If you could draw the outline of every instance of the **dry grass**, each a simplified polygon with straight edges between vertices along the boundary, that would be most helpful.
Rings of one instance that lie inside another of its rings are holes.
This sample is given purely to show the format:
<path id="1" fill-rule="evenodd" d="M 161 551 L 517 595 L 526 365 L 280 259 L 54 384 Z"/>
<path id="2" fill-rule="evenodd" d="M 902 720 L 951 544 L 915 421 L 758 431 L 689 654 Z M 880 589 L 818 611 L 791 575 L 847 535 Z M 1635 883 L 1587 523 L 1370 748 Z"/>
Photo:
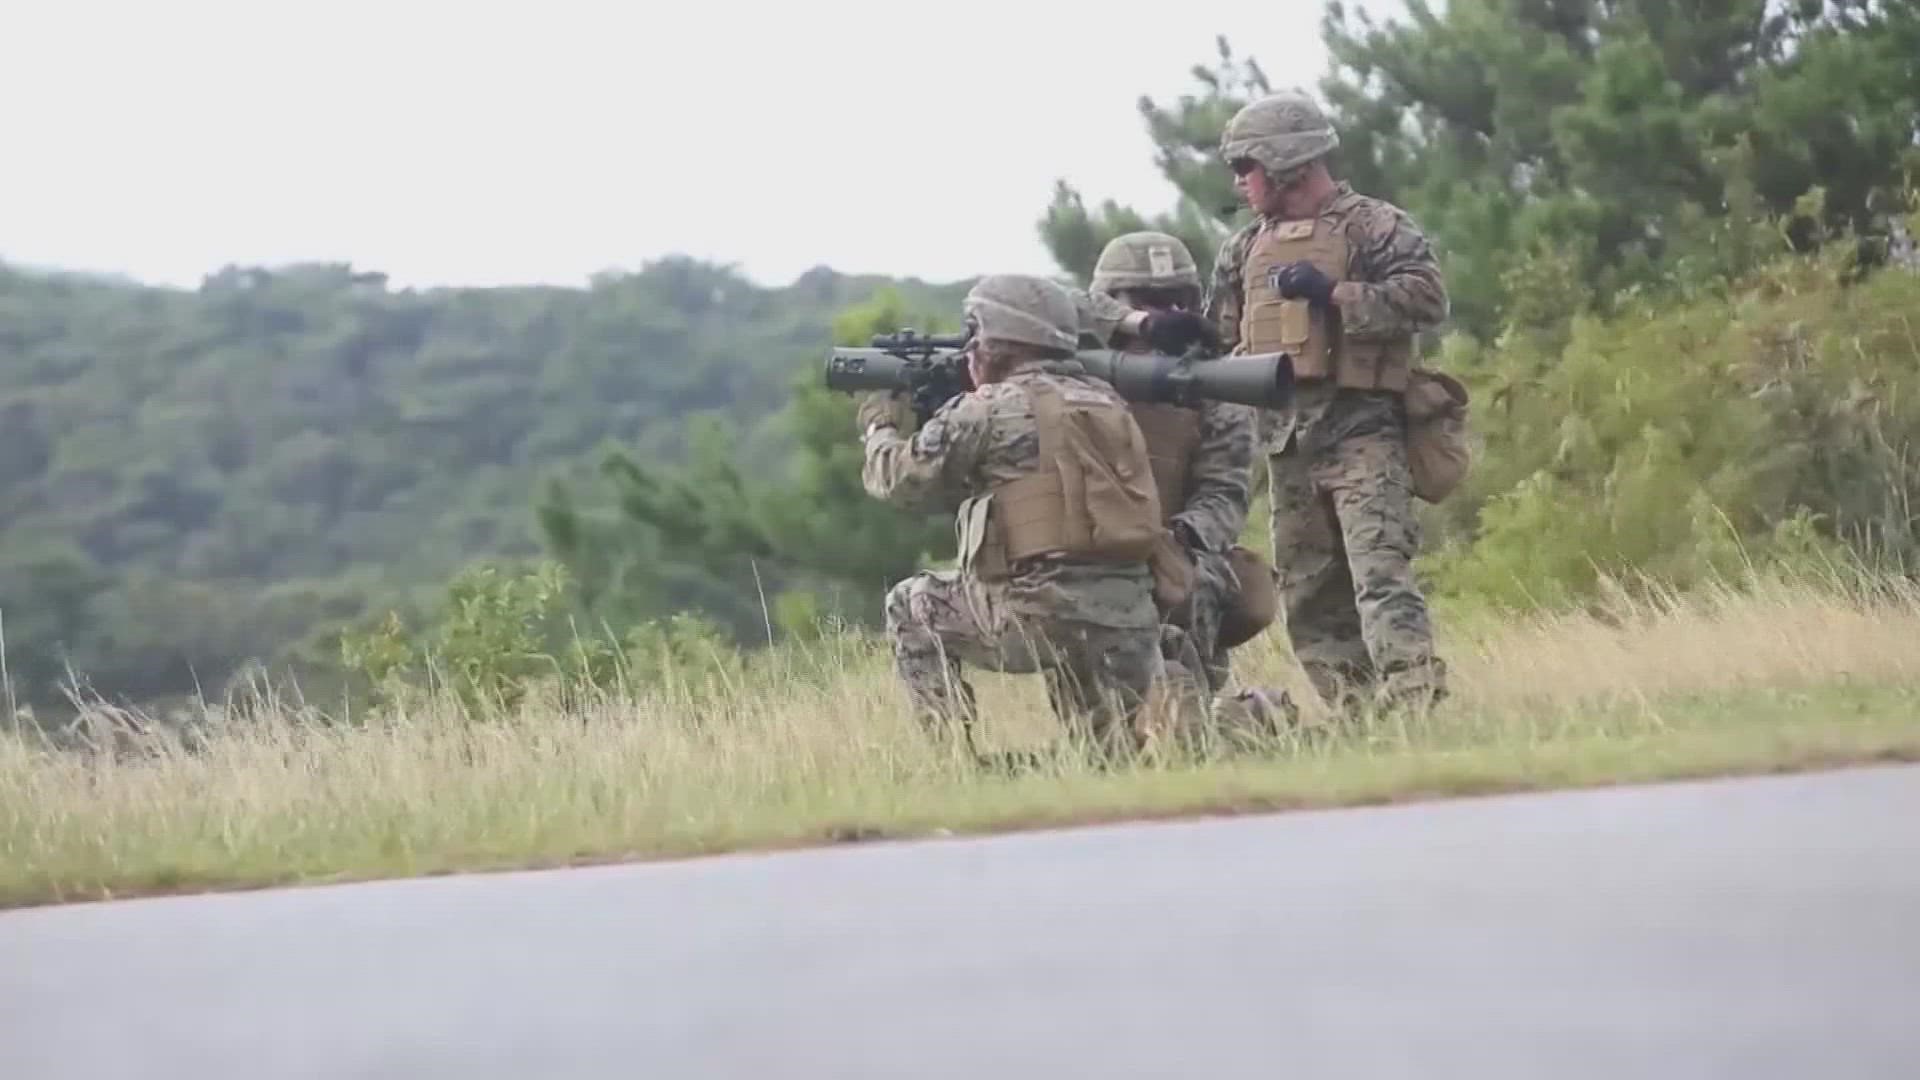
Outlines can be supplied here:
<path id="1" fill-rule="evenodd" d="M 906 719 L 883 657 L 871 642 L 840 639 L 735 685 L 662 685 L 567 711 L 537 702 L 500 721 L 466 722 L 444 697 L 388 714 L 339 722 L 266 696 L 214 711 L 184 729 L 99 709 L 86 718 L 94 749 L 57 749 L 38 739 L 0 735 L 0 905 L 93 898 L 133 893 L 656 856 L 865 836 L 985 830 L 1133 816 L 1366 802 L 1426 796 L 1920 758 L 1920 591 L 1907 584 L 1757 583 L 1672 600 L 1616 603 L 1602 613 L 1453 620 L 1446 647 L 1455 675 L 1455 697 L 1431 717 L 1350 730 L 1318 728 L 1262 752 L 1213 763 L 1169 762 L 1105 772 L 1064 756 L 1044 772 L 1013 778 L 985 774 L 931 749 Z M 1051 739 L 1054 725 L 1035 680 L 981 677 L 991 742 L 1023 745 Z M 1295 684 L 1287 659 L 1263 638 L 1239 663 L 1243 677 Z"/>

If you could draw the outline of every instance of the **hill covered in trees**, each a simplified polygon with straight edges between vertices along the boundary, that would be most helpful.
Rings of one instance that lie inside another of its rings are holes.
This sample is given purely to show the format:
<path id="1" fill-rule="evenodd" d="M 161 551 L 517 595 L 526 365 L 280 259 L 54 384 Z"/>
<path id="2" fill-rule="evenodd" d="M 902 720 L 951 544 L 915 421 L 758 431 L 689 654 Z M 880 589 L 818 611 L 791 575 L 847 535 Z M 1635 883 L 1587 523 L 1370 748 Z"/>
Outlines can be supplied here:
<path id="1" fill-rule="evenodd" d="M 818 388 L 820 348 L 900 325 L 949 330 L 963 288 L 811 272 L 786 289 L 759 289 L 723 268 L 672 258 L 577 289 L 392 291 L 379 276 L 334 266 L 224 271 L 188 292 L 0 268 L 0 606 L 13 681 L 43 698 L 70 662 L 102 690 L 141 698 L 213 685 L 245 657 L 341 662 L 331 629 L 398 611 L 409 616 L 357 637 L 359 671 L 391 670 L 437 650 L 510 667 L 589 636 L 709 646 L 721 633 L 745 644 L 874 616 L 885 584 L 951 546 L 946 523 L 902 515 L 861 494 L 851 401 Z M 1430 235 L 1447 271 L 1455 318 L 1428 353 L 1474 388 L 1477 467 L 1460 494 L 1427 512 L 1432 538 L 1423 567 L 1438 595 L 1464 602 L 1577 604 L 1641 571 L 1684 585 L 1760 557 L 1856 557 L 1920 566 L 1920 355 L 1910 315 L 1920 304 L 1912 235 L 1920 229 L 1920 8 L 1907 1 L 1452 0 L 1442 10 L 1411 0 L 1402 15 L 1379 22 L 1330 2 L 1321 25 L 1333 68 L 1319 88 L 1343 137 L 1335 172 L 1407 209 Z M 1136 103 L 1173 198 L 1163 213 L 1098 202 L 1061 183 L 1034 222 L 1065 278 L 1085 282 L 1104 242 L 1148 224 L 1185 236 L 1204 266 L 1240 216 L 1214 148 L 1233 111 L 1280 83 L 1222 41 L 1186 96 Z M 493 576 L 481 562 L 538 555 L 567 573 Z"/>
<path id="2" fill-rule="evenodd" d="M 770 419 L 787 405 L 795 379 L 815 378 L 837 314 L 880 289 L 951 311 L 956 290 L 813 271 L 783 289 L 760 288 L 727 268 L 671 258 L 579 288 L 392 290 L 381 275 L 331 265 L 223 270 L 189 291 L 0 266 L 0 604 L 9 674 L 22 695 L 47 700 L 69 665 L 102 692 L 141 698 L 214 687 L 247 658 L 280 659 L 330 626 L 414 601 L 472 557 L 532 555 L 544 549 L 533 498 L 546 479 L 594 480 L 601 451 L 615 448 L 646 469 L 687 460 L 691 433 L 705 425 L 724 431 L 735 460 L 770 465 L 792 450 L 792 432 Z M 663 609 L 699 599 L 698 573 L 654 552 Z"/>

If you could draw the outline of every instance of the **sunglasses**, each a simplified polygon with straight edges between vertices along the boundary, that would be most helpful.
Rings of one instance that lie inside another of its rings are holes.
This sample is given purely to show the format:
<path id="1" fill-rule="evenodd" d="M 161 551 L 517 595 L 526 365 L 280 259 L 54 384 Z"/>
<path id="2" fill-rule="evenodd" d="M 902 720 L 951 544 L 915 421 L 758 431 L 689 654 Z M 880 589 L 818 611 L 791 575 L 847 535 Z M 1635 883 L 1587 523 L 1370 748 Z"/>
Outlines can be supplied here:
<path id="1" fill-rule="evenodd" d="M 1271 175 L 1269 179 L 1274 187 L 1284 189 L 1293 187 L 1305 178 L 1307 170 L 1305 166 L 1298 166 L 1284 172 Z M 1238 158 L 1230 162 L 1230 167 L 1236 176 L 1245 176 L 1261 168 L 1259 162 L 1250 158 Z"/>
<path id="2" fill-rule="evenodd" d="M 1130 306 L 1139 308 L 1185 309 L 1189 295 L 1183 290 L 1143 287 L 1116 291 L 1118 297 Z"/>

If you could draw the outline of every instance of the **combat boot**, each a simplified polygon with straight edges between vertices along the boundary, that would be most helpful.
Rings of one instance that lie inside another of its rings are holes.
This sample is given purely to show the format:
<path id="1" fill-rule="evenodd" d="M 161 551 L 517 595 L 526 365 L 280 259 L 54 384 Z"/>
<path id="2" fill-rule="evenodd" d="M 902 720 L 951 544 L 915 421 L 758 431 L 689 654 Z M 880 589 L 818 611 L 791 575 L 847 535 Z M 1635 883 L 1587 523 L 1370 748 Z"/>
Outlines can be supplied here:
<path id="1" fill-rule="evenodd" d="M 1222 693 L 1214 698 L 1213 711 L 1220 740 L 1230 751 L 1245 752 L 1269 748 L 1300 729 L 1300 711 L 1285 689 L 1271 687 L 1246 687 L 1230 694 Z"/>
<path id="2" fill-rule="evenodd" d="M 1424 717 L 1449 697 L 1446 663 L 1437 657 L 1423 663 L 1406 665 L 1387 670 L 1374 695 L 1373 708 L 1379 714 L 1403 714 Z"/>

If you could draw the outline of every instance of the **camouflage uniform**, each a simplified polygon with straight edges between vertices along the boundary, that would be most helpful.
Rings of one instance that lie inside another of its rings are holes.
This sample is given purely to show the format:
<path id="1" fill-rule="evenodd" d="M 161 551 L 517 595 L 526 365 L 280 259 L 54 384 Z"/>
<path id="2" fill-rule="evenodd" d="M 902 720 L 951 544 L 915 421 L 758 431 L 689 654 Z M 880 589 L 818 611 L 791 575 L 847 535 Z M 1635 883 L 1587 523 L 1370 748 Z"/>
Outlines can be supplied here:
<path id="1" fill-rule="evenodd" d="M 1411 567 L 1420 542 L 1406 455 L 1406 420 L 1402 392 L 1337 387 L 1333 378 L 1301 379 L 1292 407 L 1261 412 L 1260 445 L 1268 457 L 1274 555 L 1287 631 L 1297 658 L 1320 693 L 1335 704 L 1353 704 L 1352 691 L 1376 691 L 1389 702 L 1430 702 L 1445 694 L 1445 665 L 1434 654 L 1428 606 Z M 1402 340 L 1445 320 L 1449 305 L 1440 269 L 1427 241 L 1404 211 L 1338 183 L 1315 223 L 1344 238 L 1349 261 L 1333 292 L 1344 347 Z M 1286 223 L 1263 214 L 1225 240 L 1217 256 L 1206 307 L 1228 348 L 1243 352 L 1243 314 L 1254 275 L 1268 275 L 1276 268 L 1246 265 L 1261 235 Z"/>
<path id="2" fill-rule="evenodd" d="M 1230 657 L 1220 641 L 1221 620 L 1227 606 L 1240 587 L 1226 554 L 1237 542 L 1248 513 L 1254 440 L 1254 410 L 1246 406 L 1209 401 L 1200 408 L 1200 439 L 1189 465 L 1186 504 L 1172 516 L 1178 536 L 1195 569 L 1193 587 L 1185 601 L 1166 615 L 1168 624 L 1180 630 L 1192 644 L 1211 692 L 1222 690 L 1230 674 Z"/>
<path id="3" fill-rule="evenodd" d="M 1150 572 L 1145 562 L 1115 562 L 1052 555 L 1017 561 L 1005 581 L 986 581 L 961 570 L 920 572 L 895 585 L 885 599 L 885 624 L 899 674 L 921 718 L 937 731 L 957 722 L 970 742 L 974 708 L 973 692 L 962 675 L 962 663 L 1009 673 L 1045 672 L 1052 707 L 1073 732 L 1105 744 L 1138 742 L 1129 722 L 1163 672 Z M 1117 393 L 1070 360 L 1032 360 L 1015 366 L 1005 378 L 948 401 L 909 439 L 887 424 L 869 425 L 864 437 L 863 484 L 870 495 L 904 506 L 955 510 L 963 500 L 1035 472 L 1040 463 L 1039 434 L 1030 395 L 1037 385 L 1084 393 L 1089 386 L 1124 407 Z"/>
<path id="4" fill-rule="evenodd" d="M 1221 618 L 1239 585 L 1226 554 L 1239 540 L 1249 509 L 1256 411 L 1248 406 L 1208 400 L 1191 410 L 1176 405 L 1136 405 L 1134 409 L 1157 459 L 1171 448 L 1155 442 L 1177 443 L 1192 439 L 1181 476 L 1161 489 L 1168 524 L 1194 568 L 1193 586 L 1185 602 L 1163 615 L 1172 633 L 1166 651 L 1172 660 L 1189 644 L 1208 693 L 1221 691 L 1230 673 L 1229 656 L 1220 643 Z M 1108 243 L 1097 262 L 1090 291 L 1079 300 L 1083 336 L 1109 340 L 1120 322 L 1134 310 L 1118 297 L 1129 289 L 1173 290 L 1184 294 L 1180 302 L 1197 309 L 1201 298 L 1200 281 L 1187 248 L 1175 236 L 1144 230 L 1123 235 Z"/>
<path id="5" fill-rule="evenodd" d="M 1087 290 L 1074 290 L 1071 294 L 1074 300 L 1080 329 L 1083 336 L 1094 340 L 1097 348 L 1118 344 L 1131 335 L 1122 332 L 1137 328 L 1142 321 L 1142 314 L 1120 301 L 1103 293 Z"/>

